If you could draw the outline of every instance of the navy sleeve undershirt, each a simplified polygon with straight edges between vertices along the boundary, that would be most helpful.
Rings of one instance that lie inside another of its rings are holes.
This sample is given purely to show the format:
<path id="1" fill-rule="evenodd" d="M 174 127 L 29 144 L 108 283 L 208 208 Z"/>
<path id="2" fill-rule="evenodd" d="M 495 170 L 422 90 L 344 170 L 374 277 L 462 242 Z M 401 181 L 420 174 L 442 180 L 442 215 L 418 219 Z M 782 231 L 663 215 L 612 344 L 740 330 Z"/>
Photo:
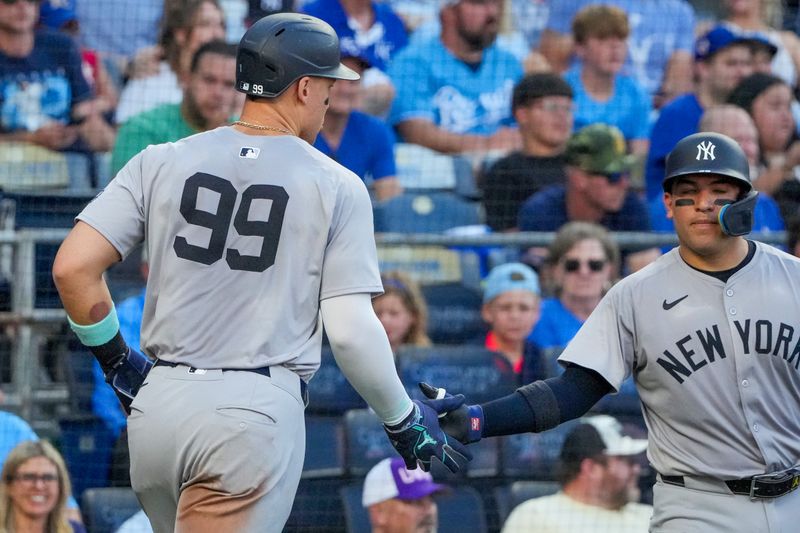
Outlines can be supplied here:
<path id="1" fill-rule="evenodd" d="M 605 395 L 613 390 L 610 384 L 595 371 L 571 363 L 560 376 L 537 382 L 522 387 L 510 395 L 483 404 L 484 424 L 483 437 L 545 431 L 563 422 L 582 416 Z"/>

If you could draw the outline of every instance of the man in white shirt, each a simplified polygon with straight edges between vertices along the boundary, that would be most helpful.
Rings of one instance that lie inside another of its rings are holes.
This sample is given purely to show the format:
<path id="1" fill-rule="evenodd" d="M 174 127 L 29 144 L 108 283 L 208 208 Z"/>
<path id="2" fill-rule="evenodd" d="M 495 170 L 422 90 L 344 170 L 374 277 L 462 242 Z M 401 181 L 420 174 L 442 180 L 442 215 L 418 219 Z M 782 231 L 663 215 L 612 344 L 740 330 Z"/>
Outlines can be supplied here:
<path id="1" fill-rule="evenodd" d="M 528 500 L 514 509 L 503 527 L 502 533 L 527 532 L 552 533 L 613 531 L 619 533 L 647 532 L 652 511 L 651 506 L 638 503 L 640 495 L 638 485 L 641 455 L 647 447 L 647 441 L 623 435 L 619 421 L 607 415 L 587 417 L 567 436 L 561 451 L 559 475 L 563 490 L 553 495 Z"/>

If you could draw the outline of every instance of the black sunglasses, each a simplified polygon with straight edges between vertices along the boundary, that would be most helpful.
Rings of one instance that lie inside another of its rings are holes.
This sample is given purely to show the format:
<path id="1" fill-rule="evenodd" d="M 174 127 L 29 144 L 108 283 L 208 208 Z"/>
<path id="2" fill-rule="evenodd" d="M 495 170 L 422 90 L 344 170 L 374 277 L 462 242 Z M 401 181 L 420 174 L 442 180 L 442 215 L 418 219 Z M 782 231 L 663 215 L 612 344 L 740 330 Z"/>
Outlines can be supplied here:
<path id="1" fill-rule="evenodd" d="M 21 0 L 2 0 L 2 3 L 6 5 L 11 5 L 15 4 L 19 1 L 23 1 Z M 29 3 L 34 4 L 39 2 L 39 0 L 24 0 Z"/>
<path id="2" fill-rule="evenodd" d="M 598 173 L 597 175 L 604 177 L 610 184 L 615 184 L 621 181 L 621 180 L 629 177 L 629 173 L 625 172 L 618 172 L 616 173 Z"/>
<path id="3" fill-rule="evenodd" d="M 580 269 L 581 261 L 577 259 L 566 259 L 564 262 L 564 268 L 566 272 L 572 273 L 576 272 Z M 606 264 L 606 260 L 596 260 L 589 260 L 585 262 L 591 272 L 599 272 L 603 269 Z"/>

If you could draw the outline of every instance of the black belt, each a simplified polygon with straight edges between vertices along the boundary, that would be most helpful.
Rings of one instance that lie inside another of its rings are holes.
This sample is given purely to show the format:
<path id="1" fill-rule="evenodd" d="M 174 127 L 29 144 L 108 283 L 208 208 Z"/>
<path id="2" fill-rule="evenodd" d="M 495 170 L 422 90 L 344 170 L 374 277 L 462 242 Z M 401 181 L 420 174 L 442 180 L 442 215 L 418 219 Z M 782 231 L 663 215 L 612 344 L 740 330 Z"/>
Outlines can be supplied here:
<path id="1" fill-rule="evenodd" d="M 264 366 L 266 367 L 239 369 L 231 368 L 219 369 L 223 371 L 242 371 L 253 372 L 267 377 L 271 377 L 270 366 Z M 308 405 L 308 397 L 307 384 L 303 379 L 298 377 L 300 384 L 301 399 L 306 406 Z M 183 365 L 184 366 L 189 366 L 182 363 L 177 363 L 158 359 L 153 366 L 165 366 L 173 368 Z M 196 367 L 189 367 L 190 372 L 198 370 Z"/>
<path id="2" fill-rule="evenodd" d="M 745 495 L 755 498 L 776 498 L 791 492 L 800 487 L 800 469 L 794 468 L 781 472 L 754 476 L 750 478 L 723 481 L 734 494 Z M 685 487 L 684 476 L 669 476 L 659 474 L 662 481 L 668 484 Z"/>

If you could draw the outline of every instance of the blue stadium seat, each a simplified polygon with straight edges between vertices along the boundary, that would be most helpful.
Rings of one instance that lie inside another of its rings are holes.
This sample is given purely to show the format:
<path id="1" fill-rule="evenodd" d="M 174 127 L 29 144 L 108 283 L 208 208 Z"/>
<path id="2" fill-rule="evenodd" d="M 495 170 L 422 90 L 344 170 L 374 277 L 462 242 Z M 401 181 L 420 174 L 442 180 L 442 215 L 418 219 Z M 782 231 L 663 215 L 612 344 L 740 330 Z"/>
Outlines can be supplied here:
<path id="1" fill-rule="evenodd" d="M 417 385 L 421 381 L 450 390 L 454 393 L 463 393 L 471 403 L 481 403 L 513 392 L 517 385 L 514 373 L 502 370 L 495 361 L 501 356 L 478 345 L 468 345 L 452 346 L 436 345 L 428 348 L 404 347 L 398 353 L 399 370 L 403 382 L 413 398 L 421 398 L 422 394 Z"/>
<path id="2" fill-rule="evenodd" d="M 554 481 L 515 481 L 510 484 L 498 486 L 494 491 L 495 501 L 497 502 L 498 512 L 501 523 L 505 521 L 516 506 L 526 501 L 531 499 L 554 494 L 560 490 L 560 484 Z"/>
<path id="3" fill-rule="evenodd" d="M 326 346 L 322 350 L 320 367 L 308 384 L 309 402 L 305 412 L 314 415 L 340 415 L 351 409 L 360 409 L 366 407 L 366 403 L 352 387 L 340 370 L 337 365 L 330 347 Z"/>
<path id="4" fill-rule="evenodd" d="M 112 453 L 116 438 L 100 419 L 93 415 L 64 417 L 58 421 L 61 433 L 61 449 L 69 472 L 75 497 L 79 498 L 84 491 L 91 488 L 108 487 Z"/>
<path id="5" fill-rule="evenodd" d="M 459 344 L 475 341 L 486 333 L 486 327 L 481 317 L 480 311 L 482 303 L 482 295 L 478 290 L 457 282 L 426 284 L 421 286 L 421 292 L 427 304 L 429 313 L 428 326 L 428 334 L 433 342 L 439 344 Z"/>
<path id="6" fill-rule="evenodd" d="M 438 508 L 438 533 L 484 533 L 488 531 L 486 522 L 485 509 L 480 495 L 474 488 L 467 486 L 451 486 L 449 491 L 435 496 Z M 361 504 L 362 482 L 358 482 L 341 488 L 340 493 L 344 508 L 347 533 L 367 533 L 371 531 L 368 512 Z"/>
<path id="7" fill-rule="evenodd" d="M 340 488 L 340 496 L 344 509 L 346 528 L 347 533 L 371 533 L 371 528 L 368 511 L 362 507 L 362 497 L 363 481 L 358 482 Z"/>
<path id="8" fill-rule="evenodd" d="M 579 421 L 573 420 L 562 424 L 555 428 L 542 433 L 527 433 L 507 436 L 502 438 L 501 451 L 501 472 L 503 477 L 517 479 L 554 480 L 562 446 L 566 436 Z"/>
<path id="9" fill-rule="evenodd" d="M 126 520 L 141 509 L 140 505 L 133 490 L 127 487 L 114 487 L 112 488 L 94 488 L 86 490 L 81 499 L 82 503 L 81 508 L 83 517 L 88 533 L 112 533 Z"/>
<path id="10" fill-rule="evenodd" d="M 375 413 L 368 409 L 349 410 L 344 416 L 345 432 L 345 467 L 350 476 L 365 476 L 371 467 L 384 458 L 396 455 L 396 452 L 389 441 L 381 423 Z"/>
<path id="11" fill-rule="evenodd" d="M 344 472 L 344 431 L 341 416 L 317 416 L 311 415 L 306 417 L 306 450 L 302 477 L 308 479 L 315 478 L 343 476 Z"/>
<path id="12" fill-rule="evenodd" d="M 344 510 L 339 495 L 339 490 L 344 484 L 343 478 L 333 478 L 329 479 L 301 479 L 289 518 L 282 533 L 341 533 L 345 528 L 345 521 Z"/>
<path id="13" fill-rule="evenodd" d="M 465 200 L 453 193 L 440 191 L 427 193 L 405 193 L 375 205 L 374 214 L 375 232 L 422 233 L 437 233 L 456 227 L 480 224 L 477 204 Z"/>

